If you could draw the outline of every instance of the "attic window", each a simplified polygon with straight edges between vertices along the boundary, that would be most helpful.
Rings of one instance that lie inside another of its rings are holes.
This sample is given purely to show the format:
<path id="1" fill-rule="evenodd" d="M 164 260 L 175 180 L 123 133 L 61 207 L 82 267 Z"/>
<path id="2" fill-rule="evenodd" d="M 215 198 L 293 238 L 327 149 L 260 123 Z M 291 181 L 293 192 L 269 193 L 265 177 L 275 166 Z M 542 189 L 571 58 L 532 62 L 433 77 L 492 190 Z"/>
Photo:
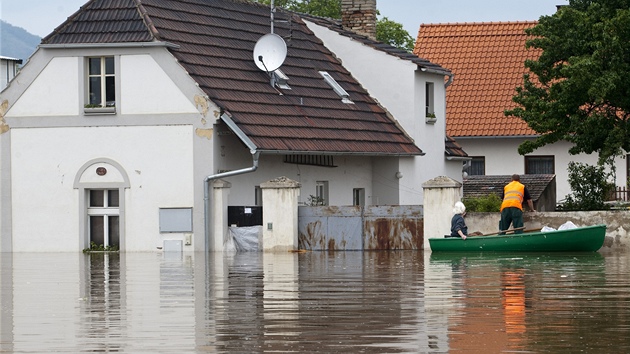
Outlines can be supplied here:
<path id="1" fill-rule="evenodd" d="M 345 103 L 350 104 L 354 104 L 354 102 L 349 99 L 349 95 L 336 81 L 328 72 L 324 71 L 319 71 L 319 73 L 324 79 L 328 85 L 330 85 L 333 90 L 342 98 L 342 102 Z"/>
<path id="2" fill-rule="evenodd" d="M 287 90 L 291 90 L 291 88 L 288 84 L 287 82 L 289 79 L 280 69 L 276 69 L 276 70 L 272 72 L 272 80 L 273 84 L 279 88 Z"/>

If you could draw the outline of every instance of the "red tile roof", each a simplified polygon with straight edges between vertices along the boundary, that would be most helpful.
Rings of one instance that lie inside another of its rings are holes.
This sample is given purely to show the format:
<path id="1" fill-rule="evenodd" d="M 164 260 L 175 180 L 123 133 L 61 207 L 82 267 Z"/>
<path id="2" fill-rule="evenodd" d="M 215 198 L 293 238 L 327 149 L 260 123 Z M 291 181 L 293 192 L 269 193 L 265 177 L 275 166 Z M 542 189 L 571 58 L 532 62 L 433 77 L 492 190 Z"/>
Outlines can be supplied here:
<path id="1" fill-rule="evenodd" d="M 241 0 L 91 0 L 41 42 L 47 45 L 60 45 L 81 43 L 92 44 L 98 43 L 115 44 L 161 41 L 177 45 L 168 49 L 211 100 L 218 105 L 261 151 L 298 153 L 384 155 L 418 155 L 423 153 L 415 143 L 342 65 L 339 61 L 308 28 L 298 14 L 287 12 L 278 8 L 275 14 L 274 32 L 284 38 L 289 51 L 281 69 L 289 78 L 290 91 L 272 87 L 268 75 L 257 68 L 253 58 L 253 49 L 258 39 L 270 32 L 270 11 L 268 6 Z M 323 79 L 318 71 L 327 71 L 348 93 L 354 104 L 342 103 L 341 99 Z"/>
<path id="2" fill-rule="evenodd" d="M 447 134 L 454 137 L 530 136 L 536 133 L 518 118 L 504 116 L 504 110 L 516 107 L 511 98 L 515 95 L 515 87 L 523 85 L 523 75 L 528 71 L 524 66 L 525 59 L 536 59 L 540 54 L 539 49 L 525 49 L 525 42 L 528 37 L 523 30 L 535 26 L 537 21 L 524 22 L 421 24 L 413 53 L 450 70 L 454 75 L 454 80 L 447 90 Z"/>

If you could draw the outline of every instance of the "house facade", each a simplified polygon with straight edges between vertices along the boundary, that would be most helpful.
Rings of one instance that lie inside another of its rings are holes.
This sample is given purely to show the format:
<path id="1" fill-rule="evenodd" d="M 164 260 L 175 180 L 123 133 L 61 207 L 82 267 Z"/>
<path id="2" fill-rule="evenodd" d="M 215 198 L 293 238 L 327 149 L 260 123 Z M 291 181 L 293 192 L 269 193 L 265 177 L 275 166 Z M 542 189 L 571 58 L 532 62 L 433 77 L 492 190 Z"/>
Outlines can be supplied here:
<path id="1" fill-rule="evenodd" d="M 533 140 L 537 135 L 525 122 L 515 117 L 505 117 L 504 111 L 515 107 L 512 97 L 516 94 L 515 88 L 523 85 L 523 75 L 527 73 L 524 63 L 526 59 L 536 59 L 540 54 L 539 49 L 525 49 L 525 43 L 528 38 L 524 31 L 536 25 L 535 21 L 509 22 L 422 24 L 419 30 L 414 53 L 451 70 L 454 76 L 453 84 L 447 88 L 447 121 L 446 126 L 447 134 L 455 138 L 472 159 L 466 173 L 470 175 L 552 174 L 556 176 L 556 194 L 557 202 L 564 200 L 571 191 L 568 181 L 568 164 L 573 161 L 593 165 L 597 164 L 597 154 L 570 155 L 568 151 L 572 146 L 567 142 L 560 142 L 542 147 L 530 154 L 523 156 L 518 153 L 518 146 L 528 140 Z M 629 176 L 627 158 L 618 158 L 615 162 L 617 186 L 625 186 Z"/>
<path id="2" fill-rule="evenodd" d="M 398 205 L 415 205 L 423 203 L 422 183 L 440 175 L 462 180 L 462 163 L 469 160 L 465 151 L 453 140 L 446 137 L 446 110 L 445 101 L 446 89 L 450 84 L 451 72 L 444 67 L 438 66 L 425 59 L 398 49 L 383 45 L 375 40 L 376 17 L 360 20 L 356 13 L 352 18 L 357 25 L 348 20 L 339 22 L 313 17 L 305 17 L 305 23 L 344 64 L 344 65 L 379 103 L 384 106 L 412 138 L 421 144 L 424 154 L 410 159 L 401 160 L 399 167 L 402 176 L 398 193 Z M 376 12 L 374 7 L 374 11 L 365 11 L 368 15 Z"/>
<path id="3" fill-rule="evenodd" d="M 229 188 L 228 205 L 253 206 L 262 204 L 260 185 L 280 176 L 299 182 L 301 205 L 318 201 L 329 205 L 422 204 L 422 196 L 418 189 L 425 177 L 414 173 L 431 169 L 435 175 L 446 174 L 444 150 L 462 154 L 453 140 L 445 148 L 443 128 L 440 146 L 441 165 L 417 167 L 426 155 L 418 124 L 399 120 L 373 97 L 361 82 L 297 14 L 276 9 L 273 31 L 286 45 L 286 56 L 278 70 L 260 70 L 253 52 L 262 37 L 270 33 L 269 6 L 233 0 L 165 0 L 121 1 L 91 0 L 46 37 L 19 74 L 0 95 L 0 252 L 75 252 L 95 245 L 112 246 L 125 251 L 150 251 L 166 247 L 172 241 L 181 242 L 184 251 L 220 251 L 222 235 L 212 234 L 212 214 L 213 182 L 224 180 Z M 409 65 L 413 80 L 426 80 L 421 68 L 434 70 L 437 82 L 449 71 L 426 61 Z M 439 85 L 433 102 L 437 115 L 443 111 Z M 424 83 L 405 83 L 410 87 L 424 87 Z"/>

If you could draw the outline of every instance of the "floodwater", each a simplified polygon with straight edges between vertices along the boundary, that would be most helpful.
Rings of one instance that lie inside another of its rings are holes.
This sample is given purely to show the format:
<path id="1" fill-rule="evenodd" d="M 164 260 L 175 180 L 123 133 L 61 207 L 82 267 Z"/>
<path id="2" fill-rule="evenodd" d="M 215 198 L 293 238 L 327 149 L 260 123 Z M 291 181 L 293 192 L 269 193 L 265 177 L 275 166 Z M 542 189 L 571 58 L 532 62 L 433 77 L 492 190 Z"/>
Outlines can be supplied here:
<path id="1" fill-rule="evenodd" d="M 489 254 L 439 255 L 421 251 L 387 252 L 317 252 L 276 254 L 258 253 L 223 254 L 139 253 L 115 254 L 48 254 L 34 253 L 0 254 L 0 352 L 13 353 L 113 353 L 269 353 L 273 352 L 372 353 L 630 353 L 630 265 L 628 254 Z"/>

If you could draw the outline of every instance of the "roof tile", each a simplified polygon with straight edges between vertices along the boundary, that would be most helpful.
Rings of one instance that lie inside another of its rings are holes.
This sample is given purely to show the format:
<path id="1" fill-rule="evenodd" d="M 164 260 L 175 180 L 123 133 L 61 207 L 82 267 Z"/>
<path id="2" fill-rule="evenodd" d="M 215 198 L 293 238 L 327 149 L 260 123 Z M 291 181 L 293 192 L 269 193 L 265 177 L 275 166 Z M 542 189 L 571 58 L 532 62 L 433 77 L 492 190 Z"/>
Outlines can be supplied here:
<path id="1" fill-rule="evenodd" d="M 422 153 L 415 143 L 349 73 L 336 58 L 308 28 L 299 15 L 278 8 L 275 13 L 274 32 L 286 40 L 288 52 L 281 70 L 290 77 L 291 90 L 282 90 L 271 87 L 268 74 L 258 69 L 253 59 L 253 49 L 258 39 L 270 32 L 269 6 L 238 0 L 90 0 L 41 42 L 49 45 L 74 43 L 107 44 L 150 42 L 165 42 L 175 44 L 177 48 L 169 48 L 173 55 L 199 86 L 249 137 L 259 150 L 266 151 L 394 155 L 417 155 Z M 354 104 L 345 104 L 324 81 L 318 71 L 327 71 L 349 94 Z M 409 60 L 421 60 L 410 53 L 397 53 Z M 437 69 L 441 68 L 423 59 L 422 64 Z"/>
<path id="2" fill-rule="evenodd" d="M 454 75 L 454 80 L 447 90 L 447 133 L 454 137 L 485 136 L 520 136 L 535 135 L 534 131 L 528 127 L 524 121 L 514 117 L 506 117 L 503 112 L 516 106 L 512 99 L 516 87 L 522 85 L 522 78 L 526 71 L 524 60 L 537 58 L 540 54 L 539 50 L 527 50 L 524 43 L 528 37 L 523 30 L 533 27 L 537 21 L 523 22 L 422 24 L 419 30 L 414 53 L 450 70 Z M 471 120 L 479 120 L 474 124 L 466 124 Z"/>

